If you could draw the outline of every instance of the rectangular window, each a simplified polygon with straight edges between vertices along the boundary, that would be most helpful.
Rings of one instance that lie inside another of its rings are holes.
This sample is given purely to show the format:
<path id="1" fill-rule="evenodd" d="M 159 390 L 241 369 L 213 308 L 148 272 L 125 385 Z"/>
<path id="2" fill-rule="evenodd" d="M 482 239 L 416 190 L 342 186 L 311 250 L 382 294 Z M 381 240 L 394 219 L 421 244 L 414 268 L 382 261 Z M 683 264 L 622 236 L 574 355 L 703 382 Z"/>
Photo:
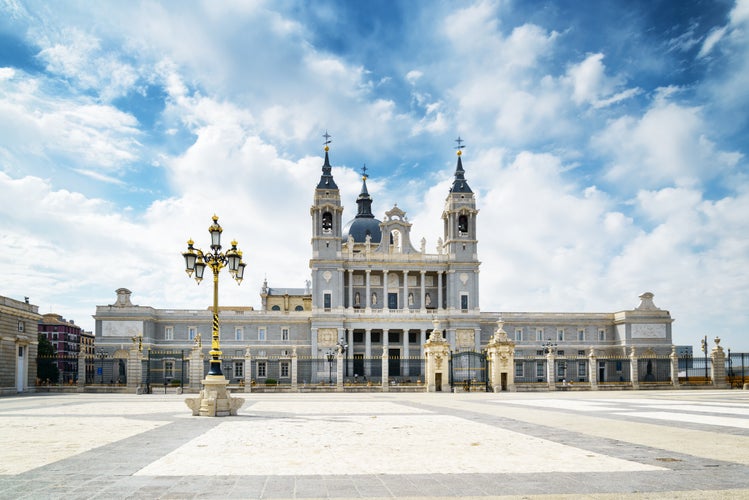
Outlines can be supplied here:
<path id="1" fill-rule="evenodd" d="M 192 326 L 190 327 L 188 327 L 188 336 L 189 340 L 194 340 L 196 336 L 197 330 L 197 328 Z"/>
<path id="2" fill-rule="evenodd" d="M 280 363 L 280 377 L 284 378 L 288 378 L 290 370 L 289 369 L 289 362 L 285 361 Z"/>
<path id="3" fill-rule="evenodd" d="M 599 337 L 599 341 L 605 341 L 605 329 L 601 328 L 600 327 L 598 331 Z"/>
<path id="4" fill-rule="evenodd" d="M 18 332 L 24 332 L 25 328 L 25 326 L 24 321 L 19 320 L 18 323 Z"/>
<path id="5" fill-rule="evenodd" d="M 243 340 L 243 327 L 235 327 L 235 340 L 239 341 Z"/>
<path id="6" fill-rule="evenodd" d="M 174 378 L 174 361 L 165 361 L 164 364 L 164 375 L 166 379 L 169 379 Z"/>
<path id="7" fill-rule="evenodd" d="M 461 303 L 461 310 L 465 311 L 468 310 L 469 305 L 468 304 L 468 295 L 463 293 L 460 297 Z"/>
<path id="8" fill-rule="evenodd" d="M 524 367 L 523 363 L 515 363 L 515 377 L 522 378 L 523 376 L 524 371 Z"/>
<path id="9" fill-rule="evenodd" d="M 564 332 L 565 334 L 564 328 L 558 328 L 557 331 L 557 340 L 560 341 L 564 341 Z"/>
<path id="10" fill-rule="evenodd" d="M 288 341 L 289 339 L 289 329 L 287 328 L 282 328 L 282 340 L 284 341 Z"/>
<path id="11" fill-rule="evenodd" d="M 165 340 L 173 340 L 174 338 L 174 327 L 172 326 L 166 326 L 165 329 Z"/>
<path id="12" fill-rule="evenodd" d="M 578 362 L 578 376 L 582 378 L 586 376 L 586 367 L 587 363 L 583 361 L 579 361 L 581 362 Z"/>
<path id="13" fill-rule="evenodd" d="M 562 362 L 559 362 L 557 366 L 557 373 L 558 377 L 564 377 L 566 372 L 566 363 Z"/>
<path id="14" fill-rule="evenodd" d="M 265 327 L 259 327 L 258 330 L 258 340 L 261 341 L 266 341 L 267 337 L 267 331 Z"/>
<path id="15" fill-rule="evenodd" d="M 332 302 L 332 295 L 329 293 L 325 293 L 324 296 L 324 308 L 326 311 L 330 311 Z"/>
<path id="16" fill-rule="evenodd" d="M 521 328 L 516 328 L 515 331 L 515 340 L 519 342 L 523 340 L 523 329 Z"/>
<path id="17" fill-rule="evenodd" d="M 585 329 L 583 328 L 579 328 L 578 331 L 578 341 L 584 341 L 585 339 Z"/>
<path id="18" fill-rule="evenodd" d="M 542 342 L 544 340 L 543 337 L 543 328 L 537 328 L 536 331 L 536 341 Z"/>
<path id="19" fill-rule="evenodd" d="M 544 375 L 544 363 L 542 362 L 537 362 L 536 365 L 536 375 L 540 382 Z"/>
<path id="20" fill-rule="evenodd" d="M 266 378 L 267 374 L 267 365 L 265 361 L 259 361 L 257 364 L 257 377 L 260 378 Z"/>
<path id="21" fill-rule="evenodd" d="M 244 376 L 244 362 L 242 361 L 235 361 L 233 365 L 233 374 L 234 378 L 243 378 Z"/>

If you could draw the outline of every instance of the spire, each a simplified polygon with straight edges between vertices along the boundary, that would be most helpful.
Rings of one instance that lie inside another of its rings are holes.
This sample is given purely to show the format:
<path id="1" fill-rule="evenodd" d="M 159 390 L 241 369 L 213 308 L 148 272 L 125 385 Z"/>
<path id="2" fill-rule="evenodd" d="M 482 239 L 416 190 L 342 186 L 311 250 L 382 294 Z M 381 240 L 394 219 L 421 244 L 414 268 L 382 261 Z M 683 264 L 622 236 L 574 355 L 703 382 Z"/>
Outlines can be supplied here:
<path id="1" fill-rule="evenodd" d="M 367 169 L 366 164 L 362 168 L 362 189 L 357 199 L 358 210 L 356 218 L 375 218 L 371 211 L 372 200 L 368 192 L 366 184 L 366 180 L 368 177 L 366 173 Z"/>
<path id="2" fill-rule="evenodd" d="M 462 151 L 466 146 L 462 144 L 464 142 L 459 136 L 456 141 L 458 144 L 457 148 L 456 146 L 458 159 L 455 174 L 455 179 L 449 192 L 462 193 L 472 193 L 472 191 L 465 179 L 465 172 L 462 165 Z"/>
<path id="3" fill-rule="evenodd" d="M 331 172 L 332 167 L 331 167 L 328 154 L 329 148 L 328 144 L 333 142 L 329 139 L 333 136 L 328 135 L 327 130 L 323 136 L 325 139 L 324 146 L 325 156 L 324 163 L 322 167 L 322 175 L 317 187 L 319 189 L 338 189 L 337 185 L 336 185 Z"/>

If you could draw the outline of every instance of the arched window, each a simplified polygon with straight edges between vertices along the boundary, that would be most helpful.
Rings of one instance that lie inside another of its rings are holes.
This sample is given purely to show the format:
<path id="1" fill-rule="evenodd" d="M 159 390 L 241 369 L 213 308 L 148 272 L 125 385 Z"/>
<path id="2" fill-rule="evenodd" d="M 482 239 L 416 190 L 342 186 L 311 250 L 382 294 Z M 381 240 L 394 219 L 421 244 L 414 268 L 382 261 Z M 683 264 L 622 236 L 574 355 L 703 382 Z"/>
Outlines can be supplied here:
<path id="1" fill-rule="evenodd" d="M 280 311 L 280 306 L 278 305 L 273 305 L 271 309 L 273 311 Z"/>
<path id="2" fill-rule="evenodd" d="M 297 305 L 295 308 L 295 311 L 303 311 L 303 307 L 301 305 Z"/>
<path id="3" fill-rule="evenodd" d="M 466 215 L 460 215 L 458 219 L 458 229 L 459 233 L 464 234 L 468 233 L 468 219 Z"/>
<path id="4" fill-rule="evenodd" d="M 322 216 L 322 229 L 324 233 L 328 233 L 332 232 L 333 225 L 333 221 L 332 214 L 329 212 L 325 212 Z"/>

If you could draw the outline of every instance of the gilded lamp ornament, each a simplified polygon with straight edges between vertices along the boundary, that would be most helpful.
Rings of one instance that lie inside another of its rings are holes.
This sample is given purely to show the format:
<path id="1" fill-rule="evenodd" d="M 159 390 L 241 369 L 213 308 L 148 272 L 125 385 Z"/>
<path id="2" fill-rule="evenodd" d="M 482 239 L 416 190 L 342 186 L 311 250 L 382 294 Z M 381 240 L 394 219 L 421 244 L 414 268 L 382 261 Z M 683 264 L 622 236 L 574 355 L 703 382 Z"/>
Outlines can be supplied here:
<path id="1" fill-rule="evenodd" d="M 214 293 L 213 298 L 213 314 L 210 369 L 208 375 L 224 376 L 221 369 L 221 356 L 219 336 L 218 291 L 219 271 L 227 266 L 231 276 L 240 284 L 243 279 L 244 272 L 246 265 L 242 260 L 242 253 L 237 247 L 237 241 L 232 241 L 230 249 L 222 254 L 221 235 L 223 230 L 218 221 L 218 217 L 214 214 L 212 218 L 212 223 L 208 230 L 211 236 L 210 252 L 204 252 L 200 249 L 194 247 L 194 241 L 190 238 L 187 243 L 187 249 L 183 254 L 185 261 L 187 276 L 194 277 L 198 285 L 203 279 L 205 270 L 208 266 L 213 272 Z"/>

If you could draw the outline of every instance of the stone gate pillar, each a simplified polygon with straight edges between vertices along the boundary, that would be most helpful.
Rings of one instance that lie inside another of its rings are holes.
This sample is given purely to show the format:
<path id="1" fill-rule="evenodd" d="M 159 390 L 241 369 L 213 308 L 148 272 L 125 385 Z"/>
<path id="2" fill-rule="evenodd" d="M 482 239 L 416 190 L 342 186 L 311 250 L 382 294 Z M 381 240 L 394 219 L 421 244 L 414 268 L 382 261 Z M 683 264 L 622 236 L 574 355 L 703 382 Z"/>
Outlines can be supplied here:
<path id="1" fill-rule="evenodd" d="M 597 358 L 594 350 L 591 346 L 588 356 L 589 368 L 589 377 L 591 390 L 598 390 L 599 388 L 598 383 Z"/>
<path id="2" fill-rule="evenodd" d="M 389 392 L 389 366 L 388 345 L 383 346 L 383 350 L 381 358 L 381 365 L 382 377 L 381 384 L 383 392 Z"/>
<path id="3" fill-rule="evenodd" d="M 201 388 L 201 384 L 204 374 L 203 360 L 204 356 L 202 350 L 202 342 L 199 332 L 195 339 L 195 341 L 190 353 L 189 372 L 189 388 L 193 391 L 199 391 Z"/>
<path id="4" fill-rule="evenodd" d="M 78 355 L 78 377 L 77 382 L 78 392 L 83 392 L 85 386 L 87 373 L 86 370 L 86 355 L 85 351 L 80 351 Z"/>
<path id="5" fill-rule="evenodd" d="M 715 388 L 727 388 L 725 362 L 725 354 L 723 348 L 719 345 L 720 341 L 719 337 L 714 338 L 715 346 L 712 350 L 710 357 L 711 357 L 711 366 L 712 364 L 711 375 L 712 383 Z"/>
<path id="6" fill-rule="evenodd" d="M 675 388 L 679 388 L 679 377 L 678 356 L 676 350 L 676 346 L 672 344 L 672 350 L 670 355 L 671 365 L 671 376 L 672 384 Z"/>
<path id="7" fill-rule="evenodd" d="M 142 337 L 132 337 L 133 343 L 129 351 L 126 368 L 127 387 L 135 393 L 142 383 Z"/>
<path id="8" fill-rule="evenodd" d="M 513 392 L 516 390 L 514 382 L 514 349 L 515 343 L 509 339 L 503 328 L 503 321 L 500 319 L 497 323 L 497 328 L 486 349 L 489 366 L 489 372 L 490 382 L 493 392 L 499 392 L 504 390 Z"/>
<path id="9" fill-rule="evenodd" d="M 292 351 L 291 358 L 291 388 L 293 392 L 297 392 L 298 390 L 297 372 L 298 368 L 297 366 L 298 362 L 296 347 L 294 347 Z"/>
<path id="10" fill-rule="evenodd" d="M 252 370 L 251 353 L 249 345 L 245 350 L 244 355 L 244 393 L 250 393 L 252 388 Z"/>
<path id="11" fill-rule="evenodd" d="M 433 330 L 424 346 L 426 380 L 425 384 L 427 392 L 450 392 L 449 369 L 450 351 L 448 342 L 443 337 L 439 320 L 433 320 Z"/>
<path id="12" fill-rule="evenodd" d="M 343 349 L 339 344 L 337 351 L 336 358 L 336 392 L 344 392 L 344 366 Z"/>
<path id="13" fill-rule="evenodd" d="M 546 357 L 547 363 L 547 378 L 548 390 L 552 391 L 556 391 L 556 385 L 555 378 L 556 380 L 555 361 L 555 352 L 553 348 L 550 348 L 548 353 Z"/>
<path id="14" fill-rule="evenodd" d="M 635 390 L 639 389 L 639 362 L 635 347 L 633 345 L 630 352 L 630 375 L 632 386 Z"/>

